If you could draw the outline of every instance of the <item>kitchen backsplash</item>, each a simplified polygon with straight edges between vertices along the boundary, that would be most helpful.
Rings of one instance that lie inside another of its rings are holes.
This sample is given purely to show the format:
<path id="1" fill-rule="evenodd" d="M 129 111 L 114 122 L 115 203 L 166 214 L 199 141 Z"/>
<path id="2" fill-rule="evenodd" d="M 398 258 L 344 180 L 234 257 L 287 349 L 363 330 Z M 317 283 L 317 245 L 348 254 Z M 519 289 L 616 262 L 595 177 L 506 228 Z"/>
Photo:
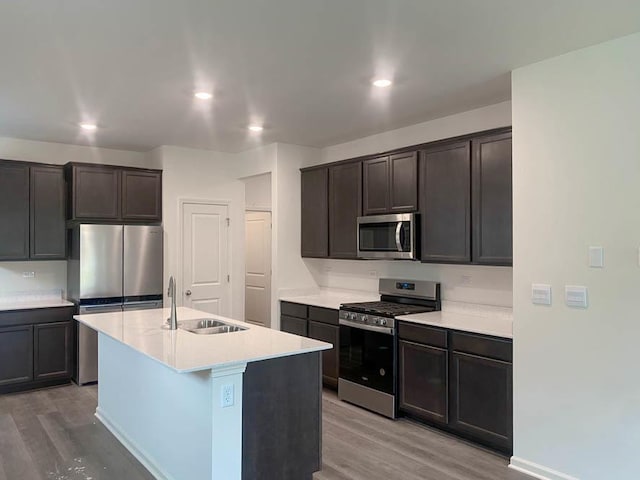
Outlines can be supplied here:
<path id="1" fill-rule="evenodd" d="M 26 292 L 34 292 L 58 290 L 64 295 L 66 291 L 66 261 L 37 261 L 15 262 L 0 262 L 0 296 L 8 296 L 16 294 L 22 294 Z"/>
<path id="2" fill-rule="evenodd" d="M 378 292 L 378 278 L 385 277 L 439 281 L 442 285 L 442 300 L 509 307 L 513 305 L 512 292 L 512 267 L 424 264 L 419 262 L 403 261 L 386 261 L 305 259 L 305 262 L 319 287 L 348 289 L 374 292 Z"/>

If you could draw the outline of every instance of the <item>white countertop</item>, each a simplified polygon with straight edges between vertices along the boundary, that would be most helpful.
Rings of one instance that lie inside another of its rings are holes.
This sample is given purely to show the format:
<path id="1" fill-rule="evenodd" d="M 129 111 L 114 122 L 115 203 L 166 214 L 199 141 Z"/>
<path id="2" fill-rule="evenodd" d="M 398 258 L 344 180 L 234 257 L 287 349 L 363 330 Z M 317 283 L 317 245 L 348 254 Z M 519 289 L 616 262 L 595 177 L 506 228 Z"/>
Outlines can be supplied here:
<path id="1" fill-rule="evenodd" d="M 75 306 L 72 302 L 60 299 L 53 299 L 49 300 L 13 301 L 0 301 L 0 311 L 25 310 L 29 309 L 52 308 Z"/>
<path id="2" fill-rule="evenodd" d="M 198 371 L 281 357 L 331 349 L 331 344 L 214 315 L 180 306 L 177 310 L 178 321 L 203 318 L 213 318 L 245 327 L 247 330 L 237 332 L 208 335 L 199 335 L 180 329 L 173 331 L 163 328 L 169 315 L 169 308 L 160 309 L 94 314 L 73 316 L 80 322 L 181 373 Z"/>
<path id="3" fill-rule="evenodd" d="M 504 307 L 499 307 L 469 304 L 458 302 L 443 302 L 441 311 L 401 316 L 397 317 L 398 320 L 406 321 L 420 324 L 499 337 L 506 338 L 513 338 L 513 330 L 512 309 Z"/>
<path id="4" fill-rule="evenodd" d="M 281 294 L 279 300 L 289 302 L 309 305 L 338 310 L 341 304 L 345 303 L 366 302 L 379 301 L 381 296 L 377 293 L 366 292 L 353 290 L 325 289 L 321 289 L 313 292 L 300 295 L 296 294 Z"/>

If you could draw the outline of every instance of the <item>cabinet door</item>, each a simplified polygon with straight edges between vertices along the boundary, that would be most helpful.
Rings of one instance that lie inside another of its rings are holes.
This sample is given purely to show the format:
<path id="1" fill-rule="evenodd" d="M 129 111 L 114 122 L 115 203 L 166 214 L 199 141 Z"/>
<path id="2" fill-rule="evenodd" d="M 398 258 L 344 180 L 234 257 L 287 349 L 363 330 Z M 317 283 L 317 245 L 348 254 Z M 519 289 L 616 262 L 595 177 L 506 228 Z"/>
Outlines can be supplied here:
<path id="1" fill-rule="evenodd" d="M 31 381 L 33 378 L 33 341 L 32 326 L 29 325 L 25 326 L 20 326 L 0 328 L 0 386 Z"/>
<path id="2" fill-rule="evenodd" d="M 58 377 L 68 377 L 72 374 L 70 365 L 71 355 L 70 337 L 71 335 L 71 322 L 59 322 L 55 323 L 34 325 L 34 376 L 35 380 L 40 380 Z"/>
<path id="3" fill-rule="evenodd" d="M 329 229 L 328 220 L 328 167 L 301 172 L 301 257 L 313 257 L 326 258 L 328 254 Z"/>
<path id="4" fill-rule="evenodd" d="M 6 161 L 0 161 L 0 226 L 0 260 L 23 260 L 29 258 L 29 167 L 23 164 Z"/>
<path id="5" fill-rule="evenodd" d="M 339 326 L 336 326 L 309 320 L 308 325 L 308 337 L 333 344 L 333 349 L 322 351 L 322 363 L 323 383 L 332 388 L 337 388 L 338 381 L 339 361 Z"/>
<path id="6" fill-rule="evenodd" d="M 390 171 L 389 182 L 389 195 L 390 199 L 389 210 L 392 213 L 414 212 L 418 210 L 418 167 L 417 152 L 410 152 L 391 156 L 389 160 L 389 167 Z"/>
<path id="7" fill-rule="evenodd" d="M 362 163 L 363 175 L 363 215 L 375 215 L 388 213 L 390 205 L 389 178 L 389 157 L 384 157 L 367 160 Z"/>
<path id="8" fill-rule="evenodd" d="M 444 424 L 448 423 L 448 350 L 400 340 L 399 345 L 399 406 L 400 410 L 414 415 L 420 418 Z"/>
<path id="9" fill-rule="evenodd" d="M 158 171 L 151 171 L 129 170 L 124 169 L 121 174 L 122 190 L 122 219 L 127 220 L 151 222 L 160 222 L 162 218 L 162 172 Z"/>
<path id="10" fill-rule="evenodd" d="M 334 165 L 329 169 L 329 255 L 333 258 L 357 258 L 357 218 L 362 212 L 362 162 L 357 162 Z"/>
<path id="11" fill-rule="evenodd" d="M 512 367 L 510 363 L 455 351 L 451 355 L 452 360 L 451 389 L 451 427 L 472 435 L 479 440 L 499 448 L 510 450 L 512 445 Z"/>
<path id="12" fill-rule="evenodd" d="M 308 332 L 308 320 L 294 317 L 290 317 L 285 315 L 281 315 L 281 321 L 280 330 L 284 332 L 290 333 L 301 336 L 307 336 Z"/>
<path id="13" fill-rule="evenodd" d="M 472 170 L 473 208 L 473 259 L 475 263 L 498 265 L 512 265 L 512 148 L 511 133 L 478 138 L 473 141 L 473 166 Z"/>
<path id="14" fill-rule="evenodd" d="M 30 168 L 30 258 L 35 259 L 64 259 L 66 255 L 65 199 L 66 193 L 65 189 L 64 172 L 62 167 L 36 166 Z"/>
<path id="15" fill-rule="evenodd" d="M 423 151 L 420 159 L 421 197 L 421 261 L 426 262 L 466 263 L 471 261 L 471 162 L 469 142 L 462 142 Z"/>
<path id="16" fill-rule="evenodd" d="M 119 220 L 121 215 L 120 170 L 112 167 L 104 166 L 73 165 L 72 184 L 72 219 Z"/>

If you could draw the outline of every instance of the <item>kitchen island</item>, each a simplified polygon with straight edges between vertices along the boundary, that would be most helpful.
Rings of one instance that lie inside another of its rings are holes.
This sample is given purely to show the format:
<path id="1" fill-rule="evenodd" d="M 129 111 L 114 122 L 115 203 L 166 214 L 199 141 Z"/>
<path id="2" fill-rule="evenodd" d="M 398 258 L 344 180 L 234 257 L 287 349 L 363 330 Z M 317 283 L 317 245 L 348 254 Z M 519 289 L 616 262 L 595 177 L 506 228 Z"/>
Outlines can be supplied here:
<path id="1" fill-rule="evenodd" d="M 242 331 L 205 335 L 180 329 L 172 331 L 164 326 L 170 310 L 160 309 L 74 316 L 76 320 L 96 330 L 99 338 L 99 395 L 96 416 L 156 478 L 170 480 L 310 479 L 321 465 L 321 351 L 331 348 L 331 344 L 248 324 L 186 308 L 178 308 L 178 320 L 184 326 L 191 320 L 207 318 L 242 327 Z"/>

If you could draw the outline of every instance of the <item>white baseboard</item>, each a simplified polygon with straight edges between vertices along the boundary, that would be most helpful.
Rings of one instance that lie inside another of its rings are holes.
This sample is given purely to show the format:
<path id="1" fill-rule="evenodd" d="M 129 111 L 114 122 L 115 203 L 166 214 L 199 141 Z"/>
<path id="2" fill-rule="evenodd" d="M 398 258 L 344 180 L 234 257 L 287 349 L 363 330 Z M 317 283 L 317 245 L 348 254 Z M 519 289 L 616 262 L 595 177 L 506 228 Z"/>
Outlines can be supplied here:
<path id="1" fill-rule="evenodd" d="M 98 407 L 96 410 L 95 415 L 98 419 L 120 442 L 157 480 L 173 480 L 173 478 L 167 475 L 157 467 L 157 463 L 124 434 L 121 428 L 109 419 L 108 415 Z"/>
<path id="2" fill-rule="evenodd" d="M 509 468 L 523 473 L 540 480 L 580 480 L 577 478 L 566 474 L 532 462 L 513 456 L 512 456 L 510 461 Z"/>

